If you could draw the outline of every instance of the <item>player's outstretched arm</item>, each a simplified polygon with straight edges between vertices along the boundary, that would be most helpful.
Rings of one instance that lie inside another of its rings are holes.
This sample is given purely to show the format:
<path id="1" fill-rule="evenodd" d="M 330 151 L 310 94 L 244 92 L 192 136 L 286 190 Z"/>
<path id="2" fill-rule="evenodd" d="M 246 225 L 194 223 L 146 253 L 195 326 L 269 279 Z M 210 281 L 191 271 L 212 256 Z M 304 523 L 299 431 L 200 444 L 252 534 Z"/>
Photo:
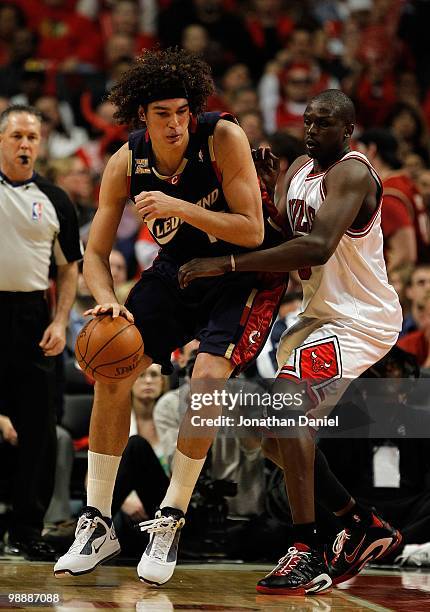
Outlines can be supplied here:
<path id="1" fill-rule="evenodd" d="M 296 238 L 281 245 L 270 249 L 237 255 L 232 262 L 230 256 L 193 260 L 182 266 L 179 272 L 180 286 L 185 287 L 195 278 L 206 276 L 213 276 L 232 271 L 232 263 L 236 271 L 286 272 L 302 268 L 323 265 L 333 254 L 341 238 L 354 221 L 369 190 L 370 175 L 365 165 L 355 160 L 347 160 L 332 168 L 326 177 L 327 195 L 315 218 L 310 234 Z"/>
<path id="2" fill-rule="evenodd" d="M 149 221 L 156 218 L 177 217 L 216 238 L 234 244 L 250 248 L 258 247 L 262 243 L 264 236 L 264 227 L 261 197 L 257 176 L 248 141 L 242 129 L 236 124 L 222 120 L 216 126 L 214 134 L 214 153 L 222 179 L 222 188 L 230 210 L 228 214 L 205 209 L 194 204 L 167 195 L 161 192 L 143 192 L 135 198 L 136 207 L 144 220 Z"/>
<path id="3" fill-rule="evenodd" d="M 96 315 L 112 311 L 114 317 L 123 314 L 131 321 L 132 316 L 123 306 L 119 305 L 114 292 L 112 276 L 110 271 L 109 258 L 126 201 L 128 196 L 127 181 L 128 145 L 124 144 L 110 159 L 105 169 L 101 184 L 98 209 L 92 223 L 89 238 L 84 257 L 84 278 L 97 303 L 96 307 L 84 313 Z"/>

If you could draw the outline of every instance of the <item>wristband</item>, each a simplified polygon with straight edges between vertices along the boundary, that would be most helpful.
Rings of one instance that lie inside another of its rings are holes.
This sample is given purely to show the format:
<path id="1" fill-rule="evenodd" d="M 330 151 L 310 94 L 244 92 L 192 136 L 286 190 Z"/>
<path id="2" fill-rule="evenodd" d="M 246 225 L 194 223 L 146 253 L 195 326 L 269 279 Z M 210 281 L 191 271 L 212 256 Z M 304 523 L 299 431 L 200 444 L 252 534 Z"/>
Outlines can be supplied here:
<path id="1" fill-rule="evenodd" d="M 232 253 L 230 256 L 231 268 L 231 272 L 235 272 L 236 268 L 236 264 L 235 261 L 234 256 Z"/>

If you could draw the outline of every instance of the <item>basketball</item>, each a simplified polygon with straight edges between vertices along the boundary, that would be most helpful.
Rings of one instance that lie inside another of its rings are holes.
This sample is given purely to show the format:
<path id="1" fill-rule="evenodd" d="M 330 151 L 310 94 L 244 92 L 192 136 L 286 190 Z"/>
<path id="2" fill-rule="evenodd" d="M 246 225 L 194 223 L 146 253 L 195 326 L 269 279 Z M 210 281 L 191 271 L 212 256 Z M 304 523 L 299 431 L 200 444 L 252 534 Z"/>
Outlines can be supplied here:
<path id="1" fill-rule="evenodd" d="M 138 366 L 143 356 L 143 341 L 141 335 L 136 326 L 121 316 L 114 318 L 110 315 L 100 315 L 90 320 L 82 329 L 77 338 L 75 349 L 75 355 L 79 365 L 83 371 L 91 376 L 97 381 L 109 384 L 129 377 Z"/>

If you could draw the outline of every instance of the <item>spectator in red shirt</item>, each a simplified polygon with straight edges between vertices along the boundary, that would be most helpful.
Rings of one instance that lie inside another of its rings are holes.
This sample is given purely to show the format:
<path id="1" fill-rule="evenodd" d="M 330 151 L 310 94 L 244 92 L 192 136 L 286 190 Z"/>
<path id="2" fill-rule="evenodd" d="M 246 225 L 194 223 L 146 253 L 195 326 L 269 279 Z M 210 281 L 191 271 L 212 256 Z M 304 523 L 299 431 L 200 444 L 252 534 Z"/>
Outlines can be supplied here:
<path id="1" fill-rule="evenodd" d="M 406 296 L 410 303 L 410 313 L 404 318 L 401 336 L 423 327 L 422 312 L 423 314 L 423 304 L 426 294 L 430 292 L 430 264 L 420 264 L 415 267 L 406 286 Z"/>
<path id="2" fill-rule="evenodd" d="M 75 5 L 75 0 L 40 0 L 36 3 L 32 0 L 14 0 L 15 4 L 19 5 L 24 11 L 27 17 L 30 29 L 36 32 L 39 38 L 38 53 L 38 58 L 50 61 L 63 70 L 74 70 L 84 67 L 96 68 L 102 65 L 102 56 L 103 52 L 101 36 L 97 24 L 74 11 Z"/>
<path id="3" fill-rule="evenodd" d="M 429 215 L 430 211 L 430 169 L 423 169 L 418 176 L 417 183 L 421 193 L 423 197 L 424 204 Z"/>
<path id="4" fill-rule="evenodd" d="M 278 130 L 283 130 L 300 139 L 303 138 L 303 114 L 312 95 L 313 89 L 314 81 L 310 66 L 306 64 L 293 64 L 280 73 L 279 77 L 281 92 L 281 100 L 276 111 L 276 126 Z"/>
<path id="5" fill-rule="evenodd" d="M 189 51 L 202 57 L 211 67 L 214 78 L 218 78 L 224 73 L 228 66 L 224 59 L 222 45 L 218 42 L 211 39 L 207 29 L 203 26 L 199 24 L 191 24 L 183 29 L 181 40 L 181 47 Z"/>
<path id="6" fill-rule="evenodd" d="M 0 7 L 0 65 L 7 64 L 10 59 L 12 42 L 16 31 L 21 28 L 25 28 L 25 18 L 21 9 L 17 6 L 7 3 L 3 3 Z"/>
<path id="7" fill-rule="evenodd" d="M 365 127 L 376 126 L 382 126 L 387 119 L 396 102 L 396 86 L 394 76 L 391 70 L 390 62 L 386 58 L 378 56 L 368 60 L 367 65 L 358 83 L 355 96 L 357 102 L 358 120 L 359 124 Z"/>
<path id="8" fill-rule="evenodd" d="M 428 219 L 422 197 L 413 181 L 405 171 L 401 170 L 401 164 L 397 157 L 398 143 L 396 139 L 388 130 L 378 129 L 364 131 L 360 138 L 359 148 L 364 151 L 383 181 L 384 195 L 381 213 L 381 222 L 385 243 L 385 252 L 388 271 L 405 264 L 413 264 L 417 261 L 429 261 L 430 251 L 430 233 L 428 227 Z"/>
<path id="9" fill-rule="evenodd" d="M 160 10 L 158 26 L 159 39 L 164 47 L 172 46 L 180 44 L 183 29 L 190 24 L 198 24 L 204 27 L 207 31 L 211 40 L 219 43 L 222 49 L 222 59 L 231 64 L 235 62 L 246 62 L 254 71 L 257 64 L 257 53 L 251 37 L 245 26 L 241 13 L 228 10 L 222 0 L 172 0 L 164 10 Z"/>
<path id="10" fill-rule="evenodd" d="M 412 152 L 403 157 L 403 168 L 417 186 L 422 195 L 424 200 L 424 195 L 421 188 L 419 181 L 420 176 L 425 169 L 425 165 L 424 161 L 422 157 L 416 153 Z"/>
<path id="11" fill-rule="evenodd" d="M 240 125 L 244 131 L 252 148 L 256 149 L 261 146 L 266 142 L 266 136 L 264 132 L 263 121 L 261 113 L 257 109 L 246 111 L 237 116 Z"/>
<path id="12" fill-rule="evenodd" d="M 139 8 L 136 2 L 132 0 L 117 0 L 113 4 L 111 12 L 102 16 L 102 23 L 104 42 L 105 45 L 112 35 L 121 35 L 133 38 L 133 51 L 134 55 L 140 55 L 143 49 L 152 47 L 156 42 L 153 36 L 139 31 Z"/>
<path id="13" fill-rule="evenodd" d="M 249 69 L 246 64 L 238 63 L 229 67 L 224 74 L 221 83 L 222 96 L 224 105 L 225 105 L 230 109 L 232 102 L 238 91 L 242 90 L 243 88 L 252 87 L 252 81 Z"/>
<path id="14" fill-rule="evenodd" d="M 249 14 L 246 21 L 246 25 L 258 52 L 257 59 L 261 68 L 270 60 L 275 56 L 275 54 L 285 46 L 294 26 L 294 23 L 290 16 L 286 14 L 282 0 L 253 0 Z"/>
<path id="15" fill-rule="evenodd" d="M 429 150 L 427 142 L 428 134 L 422 112 L 420 108 L 408 103 L 400 103 L 395 106 L 388 120 L 388 126 L 399 141 L 399 151 L 402 158 L 410 152 L 415 152 L 428 162 L 429 158 Z"/>
<path id="16" fill-rule="evenodd" d="M 232 114 L 237 117 L 240 114 L 253 111 L 261 112 L 259 104 L 259 100 L 257 92 L 252 86 L 245 86 L 233 92 L 230 98 L 230 106 Z"/>
<path id="17" fill-rule="evenodd" d="M 427 292 L 421 304 L 422 309 L 422 313 L 421 317 L 422 325 L 421 329 L 405 335 L 398 341 L 397 346 L 409 353 L 415 356 L 420 367 L 426 368 L 430 368 L 430 292 Z"/>

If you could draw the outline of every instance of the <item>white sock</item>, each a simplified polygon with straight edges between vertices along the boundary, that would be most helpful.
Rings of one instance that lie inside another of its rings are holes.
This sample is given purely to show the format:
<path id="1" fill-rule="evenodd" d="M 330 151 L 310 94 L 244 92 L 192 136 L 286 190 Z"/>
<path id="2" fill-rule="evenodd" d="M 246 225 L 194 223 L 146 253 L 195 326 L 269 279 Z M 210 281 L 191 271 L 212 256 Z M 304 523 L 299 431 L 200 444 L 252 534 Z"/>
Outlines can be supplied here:
<path id="1" fill-rule="evenodd" d="M 206 457 L 199 459 L 192 459 L 182 453 L 176 449 L 172 463 L 172 475 L 169 487 L 163 500 L 160 504 L 160 509 L 166 506 L 182 510 L 185 513 L 187 509 L 195 486 L 205 461 Z"/>
<path id="2" fill-rule="evenodd" d="M 121 457 L 95 453 L 88 450 L 88 473 L 87 496 L 87 505 L 97 508 L 101 512 L 102 516 L 111 517 L 111 508 L 113 492 L 117 473 Z"/>

